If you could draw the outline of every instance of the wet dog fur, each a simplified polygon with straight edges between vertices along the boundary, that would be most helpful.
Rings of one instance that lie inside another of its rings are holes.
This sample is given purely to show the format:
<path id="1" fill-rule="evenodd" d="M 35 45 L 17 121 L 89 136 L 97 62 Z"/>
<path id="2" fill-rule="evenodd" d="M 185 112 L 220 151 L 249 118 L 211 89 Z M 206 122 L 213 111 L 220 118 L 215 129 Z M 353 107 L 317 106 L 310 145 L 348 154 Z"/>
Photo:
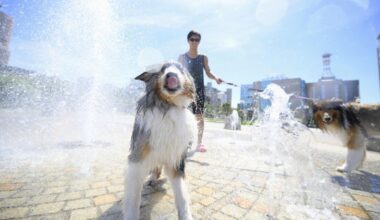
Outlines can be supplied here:
<path id="1" fill-rule="evenodd" d="M 196 135 L 196 122 L 195 117 L 187 108 L 195 97 L 195 86 L 191 75 L 179 64 L 175 62 L 168 62 L 163 64 L 160 70 L 145 72 L 135 78 L 144 81 L 146 85 L 146 94 L 138 101 L 137 110 L 133 131 L 131 139 L 130 152 L 128 159 L 128 166 L 125 177 L 125 193 L 123 209 L 123 218 L 131 220 L 139 219 L 140 213 L 140 205 L 142 189 L 145 177 L 151 172 L 149 184 L 154 184 L 160 175 L 163 167 L 167 176 L 171 183 L 174 193 L 176 206 L 178 213 L 178 218 L 187 220 L 192 218 L 189 206 L 190 202 L 184 180 L 185 172 L 185 160 L 188 147 L 194 142 Z"/>
<path id="2" fill-rule="evenodd" d="M 316 124 L 322 131 L 330 133 L 339 137 L 347 148 L 347 152 L 346 159 L 343 165 L 337 167 L 336 170 L 340 172 L 350 172 L 359 168 L 360 168 L 365 158 L 366 152 L 366 140 L 369 136 L 373 137 L 380 134 L 379 132 L 380 122 L 380 105 L 363 105 L 356 103 L 343 104 L 340 102 L 326 102 L 313 103 L 313 117 Z"/>

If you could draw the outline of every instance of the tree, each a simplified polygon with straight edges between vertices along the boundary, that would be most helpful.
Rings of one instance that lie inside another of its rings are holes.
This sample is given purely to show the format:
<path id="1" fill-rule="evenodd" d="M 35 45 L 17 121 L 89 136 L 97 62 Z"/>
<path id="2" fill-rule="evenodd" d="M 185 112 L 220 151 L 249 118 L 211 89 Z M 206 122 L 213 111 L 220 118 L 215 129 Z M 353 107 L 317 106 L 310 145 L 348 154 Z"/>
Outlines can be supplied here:
<path id="1" fill-rule="evenodd" d="M 214 115 L 212 107 L 209 102 L 205 102 L 205 106 L 204 109 L 205 113 L 205 117 L 212 118 L 214 118 Z"/>
<path id="2" fill-rule="evenodd" d="M 230 115 L 232 113 L 232 109 L 230 104 L 228 103 L 226 103 L 222 105 L 222 113 L 225 115 Z"/>
<path id="3" fill-rule="evenodd" d="M 240 118 L 242 122 L 246 120 L 245 114 L 243 110 L 241 110 L 241 106 L 239 104 L 237 110 L 237 111 Z"/>

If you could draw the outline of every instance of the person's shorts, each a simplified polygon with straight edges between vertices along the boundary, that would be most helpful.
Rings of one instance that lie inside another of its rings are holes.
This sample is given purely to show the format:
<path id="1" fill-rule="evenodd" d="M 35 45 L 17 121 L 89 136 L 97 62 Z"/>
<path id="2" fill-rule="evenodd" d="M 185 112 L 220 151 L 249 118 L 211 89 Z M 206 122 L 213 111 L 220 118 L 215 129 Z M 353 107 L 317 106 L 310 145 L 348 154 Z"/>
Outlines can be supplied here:
<path id="1" fill-rule="evenodd" d="M 203 95 L 201 94 L 197 94 L 195 102 L 192 102 L 190 107 L 191 107 L 193 114 L 203 114 L 204 112 L 204 105 L 205 97 L 203 93 Z"/>

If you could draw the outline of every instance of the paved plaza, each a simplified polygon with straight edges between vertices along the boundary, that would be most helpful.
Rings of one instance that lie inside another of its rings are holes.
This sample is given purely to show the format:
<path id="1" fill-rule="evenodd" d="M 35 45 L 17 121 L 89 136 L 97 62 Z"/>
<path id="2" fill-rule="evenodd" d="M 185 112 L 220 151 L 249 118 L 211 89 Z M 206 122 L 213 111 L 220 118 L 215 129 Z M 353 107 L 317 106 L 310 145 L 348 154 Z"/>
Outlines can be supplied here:
<path id="1" fill-rule="evenodd" d="M 306 149 L 290 148 L 285 151 L 268 151 L 266 144 L 270 138 L 259 135 L 250 127 L 244 126 L 242 131 L 223 130 L 223 124 L 207 122 L 204 140 L 208 149 L 206 153 L 189 153 L 186 170 L 186 179 L 191 200 L 191 209 L 194 219 L 372 219 L 380 219 L 380 153 L 368 152 L 366 160 L 362 169 L 349 175 L 342 174 L 335 171 L 335 167 L 344 161 L 345 151 L 333 137 L 323 134 L 318 130 L 313 129 L 298 135 L 294 143 L 298 143 Z M 123 176 L 127 157 L 133 116 L 111 116 L 103 118 L 90 142 L 83 141 L 84 134 L 75 129 L 78 125 L 75 118 L 60 120 L 33 117 L 35 121 L 28 121 L 26 116 L 21 120 L 16 117 L 0 115 L 3 129 L 0 136 L 0 219 L 65 219 L 69 220 L 90 219 L 121 219 L 121 199 L 124 191 Z M 177 219 L 172 189 L 164 176 L 155 187 L 144 186 L 141 208 L 141 219 Z"/>

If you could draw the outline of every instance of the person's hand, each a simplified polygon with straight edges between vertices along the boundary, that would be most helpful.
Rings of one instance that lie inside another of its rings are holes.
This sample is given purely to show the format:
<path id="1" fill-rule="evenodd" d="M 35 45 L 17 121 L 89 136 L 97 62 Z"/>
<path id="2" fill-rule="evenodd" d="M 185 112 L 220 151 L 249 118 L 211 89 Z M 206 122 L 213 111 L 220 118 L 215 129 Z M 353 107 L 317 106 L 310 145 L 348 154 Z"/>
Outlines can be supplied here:
<path id="1" fill-rule="evenodd" d="M 217 77 L 216 81 L 218 85 L 222 83 L 224 81 L 222 79 L 218 78 Z"/>

